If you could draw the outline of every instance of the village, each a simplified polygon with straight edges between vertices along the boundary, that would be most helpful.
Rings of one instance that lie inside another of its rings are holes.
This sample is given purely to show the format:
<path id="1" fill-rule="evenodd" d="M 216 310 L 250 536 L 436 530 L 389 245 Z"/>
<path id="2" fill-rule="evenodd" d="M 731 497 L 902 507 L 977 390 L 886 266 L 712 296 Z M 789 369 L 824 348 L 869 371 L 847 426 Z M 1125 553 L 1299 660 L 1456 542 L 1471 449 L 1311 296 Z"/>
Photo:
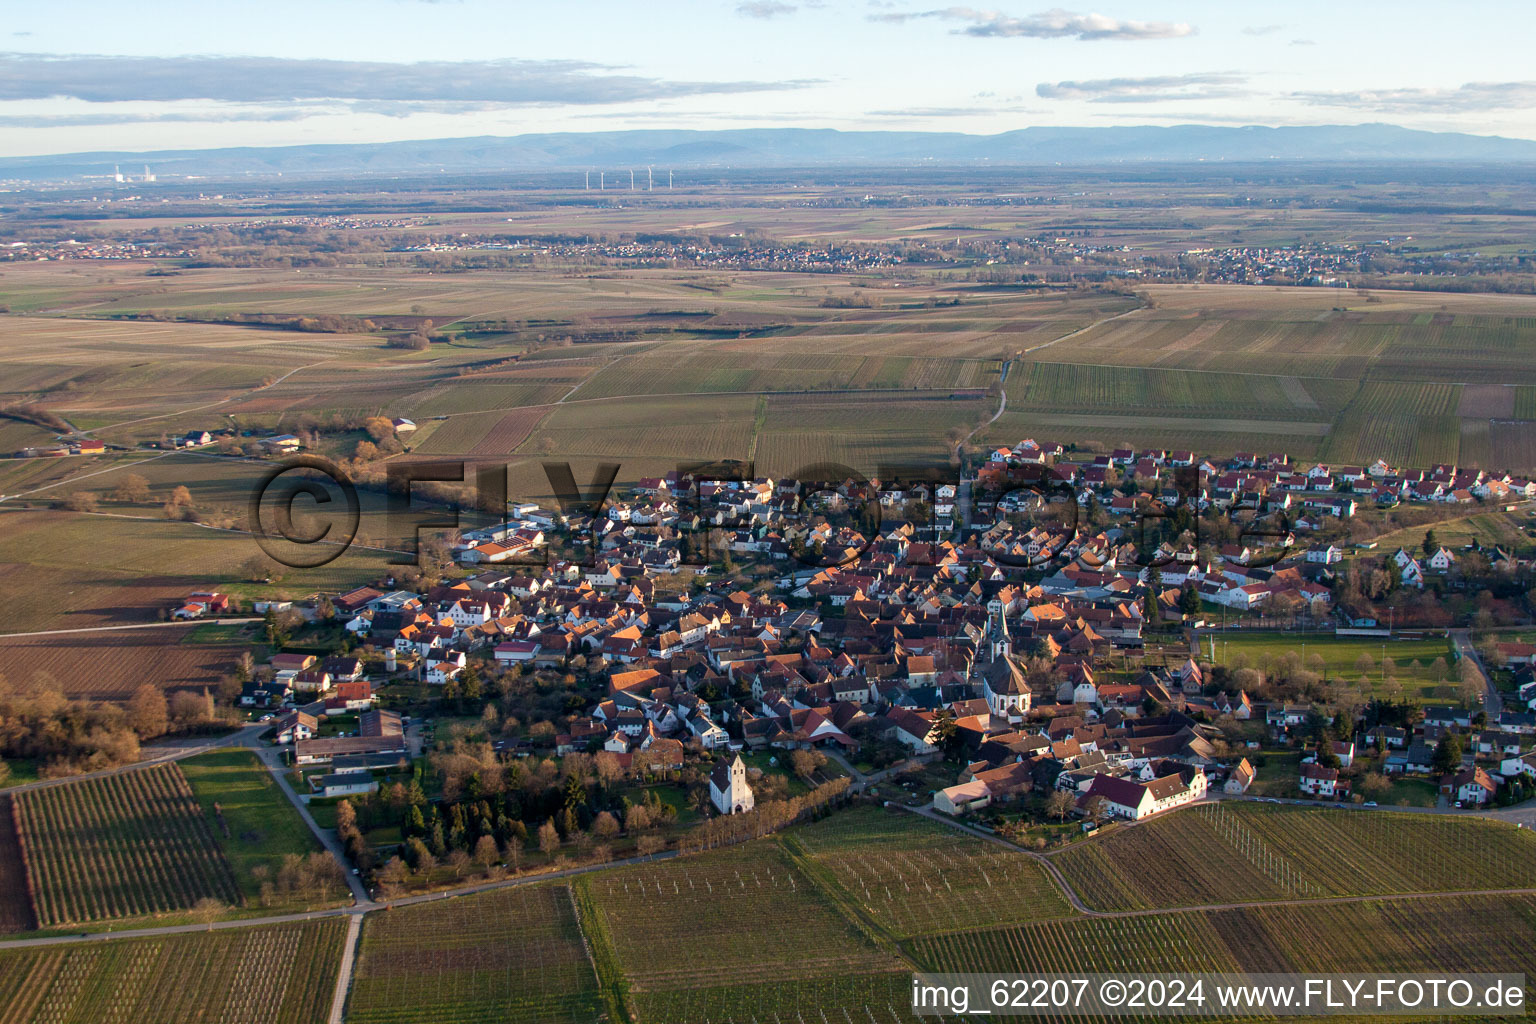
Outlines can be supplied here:
<path id="1" fill-rule="evenodd" d="M 431 719 L 477 712 L 495 760 L 572 759 L 643 791 L 669 785 L 674 813 L 692 820 L 751 812 L 756 791 L 844 779 L 853 791 L 1056 842 L 1115 821 L 1137 821 L 1201 800 L 1224 798 L 1403 804 L 1402 792 L 1452 810 L 1521 801 L 1536 790 L 1536 648 L 1492 629 L 1531 621 L 1518 600 L 1467 608 L 1492 639 L 1473 648 L 1445 611 L 1474 571 L 1524 594 L 1531 566 L 1512 551 L 1431 545 L 1379 550 L 1369 522 L 1382 508 L 1488 506 L 1516 515 L 1536 492 L 1533 481 L 1454 468 L 1292 466 L 1284 455 L 1202 459 L 1190 452 L 1117 450 L 1076 460 L 1064 447 L 1028 440 L 995 451 L 961 484 L 896 485 L 851 478 L 830 486 L 783 479 L 645 478 L 590 517 L 565 516 L 528 501 L 509 504 L 505 521 L 454 536 L 455 569 L 406 589 L 395 578 L 312 602 L 262 601 L 272 655 L 243 682 L 239 707 L 266 724 L 316 804 L 377 799 L 433 749 Z M 1409 701 L 1291 653 L 1275 660 L 1225 656 L 1249 636 L 1382 650 L 1379 672 L 1388 687 L 1393 645 L 1439 636 L 1437 704 Z M 223 596 L 205 590 L 171 612 L 178 619 L 224 613 Z"/>

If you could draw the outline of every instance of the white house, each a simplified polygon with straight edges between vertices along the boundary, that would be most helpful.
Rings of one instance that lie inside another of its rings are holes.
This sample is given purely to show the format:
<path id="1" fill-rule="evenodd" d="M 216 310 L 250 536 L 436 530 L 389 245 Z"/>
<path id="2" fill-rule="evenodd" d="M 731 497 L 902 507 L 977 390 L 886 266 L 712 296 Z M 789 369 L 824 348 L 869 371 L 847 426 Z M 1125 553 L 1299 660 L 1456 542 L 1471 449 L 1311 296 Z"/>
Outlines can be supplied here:
<path id="1" fill-rule="evenodd" d="M 1346 783 L 1341 782 L 1337 770 L 1313 762 L 1300 765 L 1299 790 L 1310 795 L 1331 798 L 1341 796 L 1347 792 L 1348 787 Z"/>

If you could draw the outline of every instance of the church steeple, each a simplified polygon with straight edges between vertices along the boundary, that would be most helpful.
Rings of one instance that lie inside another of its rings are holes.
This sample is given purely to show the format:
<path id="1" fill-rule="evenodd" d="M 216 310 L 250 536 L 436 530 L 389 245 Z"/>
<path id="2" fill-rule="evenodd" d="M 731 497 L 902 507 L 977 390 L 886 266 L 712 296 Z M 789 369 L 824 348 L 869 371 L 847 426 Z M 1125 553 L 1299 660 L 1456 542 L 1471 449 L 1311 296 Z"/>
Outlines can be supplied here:
<path id="1" fill-rule="evenodd" d="M 990 660 L 995 661 L 1012 654 L 1011 640 L 1001 602 L 993 599 L 988 605 L 989 615 L 987 633 L 987 639 Z"/>

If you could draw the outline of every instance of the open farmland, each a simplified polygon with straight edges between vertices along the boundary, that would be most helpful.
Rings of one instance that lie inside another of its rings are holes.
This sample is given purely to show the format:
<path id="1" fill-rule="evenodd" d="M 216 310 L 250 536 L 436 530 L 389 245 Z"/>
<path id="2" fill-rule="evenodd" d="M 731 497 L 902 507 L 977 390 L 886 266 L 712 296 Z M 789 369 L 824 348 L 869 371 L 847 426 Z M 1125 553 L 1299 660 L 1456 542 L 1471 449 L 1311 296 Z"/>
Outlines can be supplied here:
<path id="1" fill-rule="evenodd" d="M 1186 972 L 1192 969 L 1213 972 L 1422 972 L 1428 963 L 1445 972 L 1530 972 L 1536 965 L 1534 953 L 1536 901 L 1527 895 L 1339 903 L 1310 903 L 1227 910 L 1051 922 L 916 940 L 910 946 L 919 964 L 926 970 L 965 972 Z"/>
<path id="2" fill-rule="evenodd" d="M 321 568 L 299 572 L 258 589 L 243 581 L 242 565 L 260 551 L 250 535 L 212 530 L 192 523 L 150 518 L 123 518 L 49 510 L 0 512 L 0 624 L 6 633 L 154 622 L 160 612 L 193 591 L 214 587 L 244 598 L 256 592 L 300 597 L 324 590 L 342 592 L 377 575 L 381 554 L 353 550 Z M 375 521 L 365 513 L 360 537 L 370 537 L 369 529 L 385 530 L 382 512 Z M 40 599 L 39 580 L 47 581 L 47 600 Z M 66 687 L 82 681 L 59 678 Z"/>
<path id="3" fill-rule="evenodd" d="M 1108 835 L 1069 848 L 1052 858 L 1089 906 L 1102 910 L 1127 910 L 1263 900 L 1536 886 L 1536 837 L 1503 823 L 1426 815 L 1225 803 L 1185 810 L 1152 821 L 1116 829 Z"/>
<path id="4" fill-rule="evenodd" d="M 672 342 L 613 362 L 580 385 L 573 397 L 590 398 L 648 394 L 808 391 L 851 389 L 915 390 L 985 387 L 992 361 L 826 353 L 812 341 L 793 348 L 782 342 L 771 347 L 733 342 Z"/>
<path id="5" fill-rule="evenodd" d="M 240 653 L 249 650 L 249 644 L 233 643 L 201 644 L 187 640 L 194 627 L 170 626 L 155 628 L 16 638 L 0 638 L 0 659 L 8 676 L 17 682 L 32 681 L 43 675 L 57 682 L 68 696 L 102 700 L 125 700 L 142 684 L 148 681 L 167 690 L 213 687 L 233 669 Z"/>
<path id="6" fill-rule="evenodd" d="M 745 458 L 750 450 L 758 401 L 753 395 L 616 399 L 611 401 L 576 401 L 555 407 L 521 446 L 518 453 L 561 457 L 586 455 L 622 462 L 626 457 L 647 457 L 676 460 L 693 459 Z"/>
<path id="7" fill-rule="evenodd" d="M 752 454 L 762 472 L 788 474 L 817 463 L 836 462 L 874 477 L 882 466 L 947 468 L 952 460 L 953 438 L 964 434 L 980 415 L 984 402 L 975 398 L 833 395 L 768 396 Z"/>
<path id="8" fill-rule="evenodd" d="M 14 819 L 13 798 L 10 794 L 0 794 L 0 934 L 36 929 L 37 923 L 27 885 L 26 868 Z"/>
<path id="9" fill-rule="evenodd" d="M 45 926 L 173 913 L 189 909 L 200 900 L 213 899 L 227 905 L 240 904 L 242 897 L 237 883 L 179 766 L 169 764 L 20 793 L 14 799 L 16 822 L 26 862 L 29 887 L 39 923 Z"/>
<path id="10" fill-rule="evenodd" d="M 7 1024 L 54 1024 L 68 1020 L 98 1024 L 193 1024 L 212 1021 L 313 1024 L 324 1019 L 331 1002 L 346 926 L 344 919 L 333 918 L 300 924 L 0 951 L 0 1022 Z"/>
<path id="11" fill-rule="evenodd" d="M 825 1002 L 836 991 L 856 1012 L 874 996 L 902 1005 L 897 995 L 907 983 L 903 961 L 873 945 L 773 843 L 755 843 L 701 857 L 636 866 L 583 877 L 576 885 L 584 923 L 601 967 L 609 956 L 622 974 L 643 1020 L 683 1024 L 699 1021 L 770 1019 L 768 1013 L 807 1010 L 819 1001 L 830 1015 L 838 1004 Z M 764 948 L 792 948 L 793 982 L 787 982 L 782 961 L 762 956 Z"/>
<path id="12" fill-rule="evenodd" d="M 569 888 L 563 884 L 512 888 L 370 915 L 366 920 L 346 1019 L 353 1024 L 426 1024 L 440 1021 L 455 1024 L 585 1024 L 603 1016 L 603 1005 Z"/>
<path id="13" fill-rule="evenodd" d="M 1069 916 L 1072 912 L 1057 885 L 1037 862 L 934 822 L 873 808 L 857 808 L 797 831 L 783 840 L 820 885 L 826 886 L 898 939 L 973 928 L 979 908 L 985 907 L 986 919 L 999 926 Z"/>

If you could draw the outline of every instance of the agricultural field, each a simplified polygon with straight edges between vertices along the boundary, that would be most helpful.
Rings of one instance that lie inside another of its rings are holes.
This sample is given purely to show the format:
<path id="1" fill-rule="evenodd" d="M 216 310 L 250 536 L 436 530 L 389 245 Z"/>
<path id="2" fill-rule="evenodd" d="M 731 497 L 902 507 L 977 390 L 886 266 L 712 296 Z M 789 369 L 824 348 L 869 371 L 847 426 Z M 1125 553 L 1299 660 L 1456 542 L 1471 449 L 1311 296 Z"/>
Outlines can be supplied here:
<path id="1" fill-rule="evenodd" d="M 1073 912 L 1056 884 L 1035 860 L 959 833 L 939 823 L 871 807 L 860 807 L 795 831 L 782 839 L 812 876 L 897 939 L 972 929 L 982 907 L 989 923 L 1002 926 L 1068 916 Z"/>
<path id="2" fill-rule="evenodd" d="M 367 916 L 346 1017 L 351 1024 L 426 1024 L 445 1021 L 454 1024 L 585 1024 L 602 1016 L 604 1006 L 568 885 L 520 886 Z"/>
<path id="3" fill-rule="evenodd" d="M 787 474 L 818 463 L 835 462 L 875 477 L 882 466 L 950 469 L 954 438 L 964 434 L 980 417 L 985 401 L 977 399 L 939 397 L 774 395 L 766 399 L 752 454 L 761 472 Z"/>
<path id="4" fill-rule="evenodd" d="M 738 343 L 674 342 L 614 361 L 580 385 L 572 397 L 582 399 L 631 395 L 728 392 L 766 392 L 879 389 L 888 390 L 917 390 L 985 387 L 993 361 L 827 353 L 813 340 L 793 348 L 782 342 L 771 347 Z"/>
<path id="5" fill-rule="evenodd" d="M 608 401 L 574 401 L 555 407 L 519 448 L 518 454 L 555 457 L 586 456 L 621 462 L 644 457 L 671 460 L 745 459 L 751 449 L 758 399 L 753 395 L 633 398 Z"/>
<path id="6" fill-rule="evenodd" d="M 1452 384 L 1386 383 L 1366 381 L 1344 409 L 1330 432 L 1323 455 L 1334 462 L 1364 464 L 1379 456 L 1394 465 L 1428 466 L 1456 461 L 1461 429 L 1456 413 L 1461 401 L 1460 388 Z"/>
<path id="7" fill-rule="evenodd" d="M 1418 639 L 1395 638 L 1387 640 L 1365 637 L 1339 637 L 1327 634 L 1292 634 L 1255 631 L 1233 631 L 1215 635 L 1216 660 L 1230 668 L 1251 667 L 1261 671 L 1295 653 L 1303 669 L 1321 672 L 1327 680 L 1338 680 L 1354 686 L 1363 674 L 1368 677 L 1373 693 L 1385 690 L 1385 677 L 1396 677 L 1402 689 L 1398 698 L 1420 703 L 1455 699 L 1457 678 L 1451 642 L 1443 636 Z M 1446 669 L 1443 681 L 1435 664 L 1443 658 Z M 1362 656 L 1371 658 L 1370 670 L 1362 672 Z M 1393 662 L 1390 666 L 1383 665 L 1383 657 Z M 1202 641 L 1209 650 L 1210 640 Z"/>
<path id="8" fill-rule="evenodd" d="M 648 864 L 590 875 L 575 883 L 584 923 L 602 972 L 609 957 L 622 976 L 642 1019 L 679 1024 L 701 1021 L 772 1019 L 757 1000 L 770 993 L 776 1007 L 797 1001 L 802 1009 L 856 982 L 862 989 L 873 985 L 892 998 L 906 982 L 904 962 L 873 944 L 774 843 L 755 843 L 701 857 Z M 763 956 L 764 948 L 788 950 L 795 982 L 787 985 L 783 959 Z M 866 1004 L 850 992 L 844 992 L 855 1010 Z M 883 980 L 884 976 L 901 977 L 900 985 Z M 733 979 L 729 987 L 718 984 L 725 977 Z"/>
<path id="9" fill-rule="evenodd" d="M 241 903 L 243 898 L 229 862 L 223 855 L 180 767 L 170 764 L 18 793 L 13 796 L 15 819 L 27 867 L 27 883 L 41 927 L 181 912 L 208 898 L 230 907 Z"/>
<path id="10" fill-rule="evenodd" d="M 179 765 L 206 820 L 212 823 L 211 834 L 234 872 L 247 907 L 262 903 L 262 881 L 276 877 L 286 855 L 308 855 L 323 849 L 255 753 L 243 748 L 228 748 L 180 760 Z M 349 894 L 340 880 L 327 880 L 319 891 L 291 895 L 309 909 L 343 903 Z"/>
<path id="11" fill-rule="evenodd" d="M 1111 834 L 1072 846 L 1052 858 L 1089 906 L 1101 910 L 1132 910 L 1236 902 L 1536 886 L 1536 837 L 1505 823 L 1429 815 L 1265 805 L 1224 803 L 1184 810 L 1153 821 L 1115 829 Z"/>
<path id="12" fill-rule="evenodd" d="M 213 587 L 246 599 L 258 594 L 299 598 L 319 591 L 342 592 L 375 577 L 384 556 L 374 552 L 350 551 L 322 568 L 294 572 L 270 585 L 249 584 L 241 567 L 259 551 L 252 537 L 159 518 L 123 518 L 41 509 L 0 512 L 0 629 L 7 633 L 155 622 L 158 614 L 193 591 Z M 359 539 L 384 537 L 387 521 L 380 499 L 362 519 Z M 38 600 L 40 579 L 47 582 L 47 600 Z M 59 677 L 66 688 L 86 682 Z M 152 515 L 142 507 L 137 515 Z"/>
<path id="13" fill-rule="evenodd" d="M 1528 896 L 1490 896 L 1367 902 L 1286 904 L 1255 908 L 1051 922 L 918 940 L 911 945 L 917 962 L 927 970 L 973 972 L 1183 972 L 1195 965 L 1203 972 L 1422 972 L 1427 962 L 1446 972 L 1529 972 L 1536 963 L 1532 950 L 1536 901 Z"/>
<path id="14" fill-rule="evenodd" d="M 38 927 L 27 885 L 26 867 L 14 819 L 13 796 L 0 793 L 0 934 L 27 931 Z"/>
<path id="15" fill-rule="evenodd" d="M 331 1003 L 346 930 L 346 921 L 339 917 L 296 924 L 0 951 L 0 1022 L 7 1024 L 53 1024 L 67 1020 L 100 1024 L 198 1024 L 215 1021 L 309 1024 L 324 1020 Z"/>
<path id="16" fill-rule="evenodd" d="M 239 654 L 250 650 L 250 643 L 228 642 L 210 644 L 190 642 L 190 635 L 197 627 L 169 626 L 157 628 L 18 638 L 0 638 L 0 658 L 8 677 L 18 683 L 31 682 L 43 676 L 57 682 L 67 696 L 103 700 L 125 700 L 147 680 L 169 691 L 214 686 L 235 667 Z"/>
<path id="17" fill-rule="evenodd" d="M 1178 446 L 1222 455 L 1236 448 L 1284 449 L 1299 457 L 1361 465 L 1381 456 L 1396 465 L 1423 466 L 1446 462 L 1516 470 L 1536 469 L 1536 445 L 1527 438 L 1536 410 L 1530 359 L 1536 350 L 1536 302 L 1512 296 L 1458 296 L 1400 292 L 1319 294 L 1321 290 L 1154 285 L 1141 292 L 1151 305 L 1097 323 L 1049 345 L 1026 351 L 1009 377 L 1009 412 L 986 436 L 994 442 L 1031 432 L 1082 443 Z M 1282 440 L 1287 419 L 1295 424 L 1294 437 Z"/>

